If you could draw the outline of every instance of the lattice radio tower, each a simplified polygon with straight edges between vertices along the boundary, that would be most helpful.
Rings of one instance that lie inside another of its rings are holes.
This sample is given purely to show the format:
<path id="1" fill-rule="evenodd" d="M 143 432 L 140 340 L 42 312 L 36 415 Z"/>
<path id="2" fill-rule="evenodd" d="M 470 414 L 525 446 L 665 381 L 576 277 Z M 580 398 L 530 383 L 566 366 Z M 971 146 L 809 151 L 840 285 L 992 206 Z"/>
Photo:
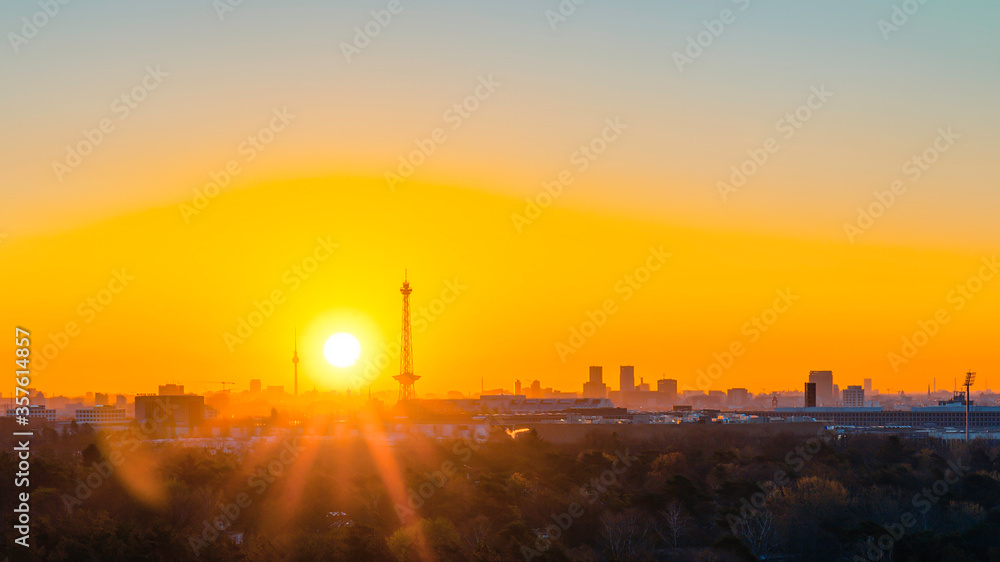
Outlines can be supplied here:
<path id="1" fill-rule="evenodd" d="M 413 373 L 412 340 L 412 336 L 409 303 L 409 296 L 412 292 L 404 270 L 404 282 L 400 291 L 403 296 L 403 306 L 400 365 L 400 374 L 393 377 L 399 384 L 398 402 L 417 398 L 413 385 L 420 377 Z"/>
<path id="2" fill-rule="evenodd" d="M 297 380 L 297 366 L 299 362 L 299 358 L 297 354 L 297 327 L 294 333 L 294 346 L 292 362 L 293 362 L 294 374 L 294 395 L 297 399 L 298 394 L 297 389 L 298 389 Z"/>

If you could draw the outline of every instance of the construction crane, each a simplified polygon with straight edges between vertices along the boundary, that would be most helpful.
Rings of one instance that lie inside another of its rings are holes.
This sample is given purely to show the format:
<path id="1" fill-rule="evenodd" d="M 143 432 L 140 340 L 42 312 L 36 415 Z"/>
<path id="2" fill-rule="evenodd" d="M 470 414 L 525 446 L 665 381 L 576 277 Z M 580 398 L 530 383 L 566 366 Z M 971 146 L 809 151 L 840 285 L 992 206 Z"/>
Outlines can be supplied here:
<path id="1" fill-rule="evenodd" d="M 223 391 L 227 390 L 226 389 L 226 385 L 234 385 L 237 383 L 226 381 L 199 381 L 200 384 L 221 384 L 223 387 Z"/>

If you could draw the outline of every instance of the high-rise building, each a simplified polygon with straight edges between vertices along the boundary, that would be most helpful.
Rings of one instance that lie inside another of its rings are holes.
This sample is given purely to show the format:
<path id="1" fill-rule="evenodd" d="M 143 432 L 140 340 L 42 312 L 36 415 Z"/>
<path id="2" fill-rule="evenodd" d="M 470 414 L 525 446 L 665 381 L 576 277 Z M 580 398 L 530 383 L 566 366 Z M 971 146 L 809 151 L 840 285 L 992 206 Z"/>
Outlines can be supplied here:
<path id="1" fill-rule="evenodd" d="M 848 407 L 863 407 L 865 400 L 865 391 L 863 387 L 858 385 L 850 385 L 843 392 L 843 406 Z"/>
<path id="2" fill-rule="evenodd" d="M 634 407 L 636 400 L 636 389 L 633 366 L 620 366 L 620 389 L 618 395 L 618 401 L 614 403 L 620 407 Z"/>
<path id="3" fill-rule="evenodd" d="M 583 384 L 583 398 L 607 398 L 607 388 L 603 380 L 603 370 L 601 366 L 589 366 L 589 380 Z"/>
<path id="4" fill-rule="evenodd" d="M 165 385 L 159 385 L 158 390 L 158 395 L 184 395 L 184 386 L 170 383 Z"/>
<path id="5" fill-rule="evenodd" d="M 250 390 L 251 394 L 260 394 L 262 386 L 260 379 L 252 379 L 250 382 Z"/>
<path id="6" fill-rule="evenodd" d="M 833 406 L 836 399 L 833 388 L 833 380 L 832 371 L 810 371 L 809 376 L 809 382 L 816 383 L 816 400 L 818 405 L 823 406 Z"/>
<path id="7" fill-rule="evenodd" d="M 634 377 L 634 366 L 620 366 L 620 392 L 634 392 L 636 388 Z"/>
<path id="8" fill-rule="evenodd" d="M 116 395 L 116 406 L 119 408 L 125 408 L 126 404 L 127 404 L 127 400 L 126 396 L 122 395 L 118 394 L 120 395 Z"/>
<path id="9" fill-rule="evenodd" d="M 542 398 L 542 391 L 541 384 L 539 380 L 534 380 L 529 387 L 527 394 L 527 398 Z"/>
<path id="10" fill-rule="evenodd" d="M 670 395 L 671 399 L 677 396 L 677 380 L 673 379 L 659 379 L 657 382 L 657 392 L 661 393 L 665 393 Z"/>
<path id="11" fill-rule="evenodd" d="M 109 403 L 109 397 L 108 393 L 95 392 L 94 397 L 95 405 L 99 406 L 108 405 Z"/>
<path id="12" fill-rule="evenodd" d="M 749 403 L 749 391 L 745 388 L 732 388 L 727 391 L 727 400 L 730 405 L 737 406 L 741 406 Z"/>
<path id="13" fill-rule="evenodd" d="M 677 381 L 674 379 L 659 379 L 656 384 L 656 394 L 653 400 L 656 407 L 666 408 L 677 402 Z"/>
<path id="14" fill-rule="evenodd" d="M 584 383 L 583 388 L 583 398 L 607 398 L 607 386 L 602 382 L 595 382 L 589 381 Z"/>
<path id="15" fill-rule="evenodd" d="M 865 392 L 870 394 L 872 391 L 872 379 L 870 378 L 865 378 L 864 381 L 864 390 Z"/>
<path id="16" fill-rule="evenodd" d="M 521 395 L 522 388 L 522 384 L 520 380 L 516 380 L 514 386 L 514 394 L 517 395 Z"/>
<path id="17" fill-rule="evenodd" d="M 190 433 L 203 423 L 205 405 L 203 396 L 191 394 L 161 394 L 159 395 L 136 395 L 135 400 L 135 420 L 141 424 L 148 422 L 153 426 L 155 432 L 171 437 L 179 433 Z"/>
<path id="18" fill-rule="evenodd" d="M 817 386 L 815 382 L 805 382 L 804 397 L 804 407 L 808 408 L 817 406 L 817 399 L 816 390 Z"/>

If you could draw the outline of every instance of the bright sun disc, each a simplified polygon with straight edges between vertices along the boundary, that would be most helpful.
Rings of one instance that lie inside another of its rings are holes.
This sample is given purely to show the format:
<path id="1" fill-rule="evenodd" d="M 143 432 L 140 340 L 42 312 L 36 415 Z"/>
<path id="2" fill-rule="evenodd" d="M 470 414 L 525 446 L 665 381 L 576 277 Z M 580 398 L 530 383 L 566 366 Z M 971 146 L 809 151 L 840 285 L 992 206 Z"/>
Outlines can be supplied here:
<path id="1" fill-rule="evenodd" d="M 350 334 L 346 333 L 336 333 L 329 337 L 324 344 L 324 356 L 331 365 L 342 368 L 354 365 L 361 352 L 361 347 L 357 338 Z"/>

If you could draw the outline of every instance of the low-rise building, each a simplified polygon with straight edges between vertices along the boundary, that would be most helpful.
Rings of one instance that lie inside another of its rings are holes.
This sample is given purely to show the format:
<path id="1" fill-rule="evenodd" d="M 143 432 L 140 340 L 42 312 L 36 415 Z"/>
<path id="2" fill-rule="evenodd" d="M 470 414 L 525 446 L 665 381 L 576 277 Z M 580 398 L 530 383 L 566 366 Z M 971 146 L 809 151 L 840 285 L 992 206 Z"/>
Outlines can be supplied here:
<path id="1" fill-rule="evenodd" d="M 104 405 L 91 408 L 75 409 L 75 419 L 78 423 L 85 423 L 94 425 L 124 423 L 126 422 L 126 413 L 124 409 L 120 409 L 110 405 Z"/>
<path id="2" fill-rule="evenodd" d="M 40 405 L 31 405 L 27 407 L 29 411 L 28 416 L 29 419 L 40 419 L 51 422 L 56 421 L 56 413 L 55 409 L 50 408 Z M 18 416 L 16 408 L 7 407 L 5 417 L 13 418 Z"/>

